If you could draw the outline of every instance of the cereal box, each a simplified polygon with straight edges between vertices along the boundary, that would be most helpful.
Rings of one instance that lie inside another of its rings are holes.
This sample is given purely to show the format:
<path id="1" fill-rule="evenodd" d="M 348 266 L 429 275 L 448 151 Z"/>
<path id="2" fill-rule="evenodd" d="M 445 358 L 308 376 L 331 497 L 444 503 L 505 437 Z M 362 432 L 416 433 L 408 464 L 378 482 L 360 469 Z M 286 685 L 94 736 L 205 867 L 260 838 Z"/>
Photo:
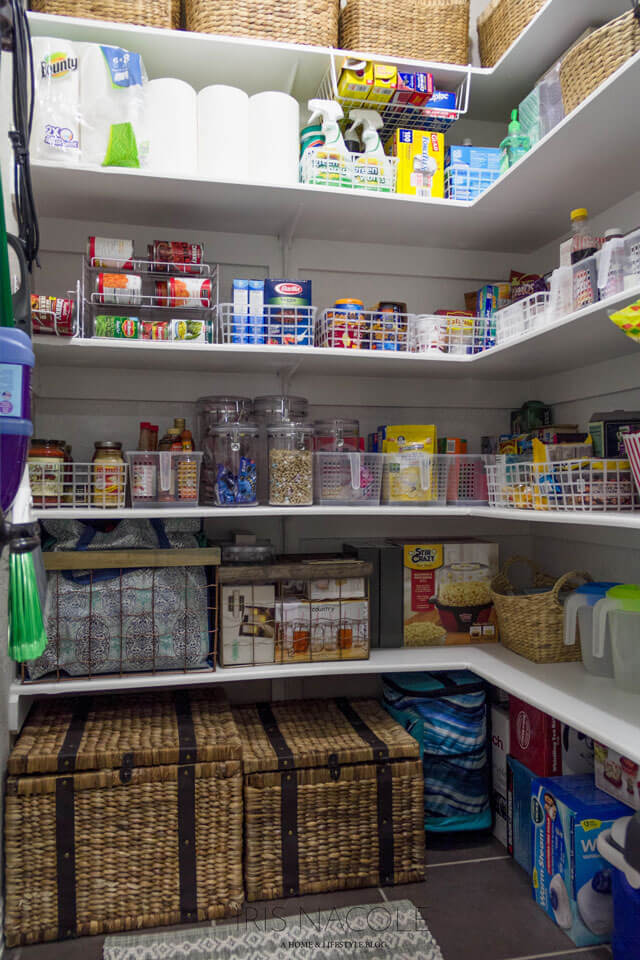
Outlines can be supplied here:
<path id="1" fill-rule="evenodd" d="M 403 543 L 403 604 L 404 646 L 418 647 L 425 646 L 494 642 L 498 639 L 497 619 L 490 594 L 490 580 L 498 572 L 498 547 L 496 543 L 477 541 L 444 541 L 444 542 Z"/>

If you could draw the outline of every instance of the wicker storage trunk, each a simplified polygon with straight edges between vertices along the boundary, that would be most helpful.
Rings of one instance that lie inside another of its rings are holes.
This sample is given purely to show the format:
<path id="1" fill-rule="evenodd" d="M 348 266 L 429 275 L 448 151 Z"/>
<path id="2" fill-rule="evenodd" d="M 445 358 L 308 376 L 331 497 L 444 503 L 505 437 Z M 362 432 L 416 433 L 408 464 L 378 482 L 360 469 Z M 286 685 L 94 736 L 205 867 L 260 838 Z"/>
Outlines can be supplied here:
<path id="1" fill-rule="evenodd" d="M 30 0 L 29 6 L 32 11 L 56 15 L 94 19 L 128 23 L 136 25 L 178 29 L 180 22 L 181 4 L 180 0 L 87 0 L 35 0 Z"/>
<path id="2" fill-rule="evenodd" d="M 191 921 L 205 921 L 239 912 L 242 901 L 242 783 L 240 742 L 228 705 L 218 692 L 193 695 L 181 692 L 44 701 L 35 706 L 9 759 L 5 809 L 5 935 L 8 946 Z"/>
<path id="3" fill-rule="evenodd" d="M 279 0 L 264 0 L 257 2 L 249 0 L 185 0 L 186 29 L 190 31 L 232 36 L 253 37 L 274 41 L 335 47 L 337 45 L 339 0 Z"/>
<path id="4" fill-rule="evenodd" d="M 469 17 L 470 0 L 348 0 L 340 15 L 340 45 L 342 49 L 377 55 L 460 64 L 468 64 Z"/>
<path id="5" fill-rule="evenodd" d="M 302 894 L 422 880 L 424 876 L 423 782 L 418 743 L 374 700 L 318 700 L 239 706 L 233 711 L 243 745 L 245 784 L 245 884 L 248 901 Z"/>
<path id="6" fill-rule="evenodd" d="M 479 16 L 477 20 L 478 35 L 481 63 L 483 67 L 493 67 L 533 18 L 545 4 L 547 0 L 491 0 Z"/>

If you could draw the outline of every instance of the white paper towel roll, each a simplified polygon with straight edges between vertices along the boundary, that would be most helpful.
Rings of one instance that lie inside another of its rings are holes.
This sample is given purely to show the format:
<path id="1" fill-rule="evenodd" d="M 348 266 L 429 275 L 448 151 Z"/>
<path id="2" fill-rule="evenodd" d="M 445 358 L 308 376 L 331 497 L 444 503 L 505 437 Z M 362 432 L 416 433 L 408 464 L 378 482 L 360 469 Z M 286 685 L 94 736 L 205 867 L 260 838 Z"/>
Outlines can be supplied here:
<path id="1" fill-rule="evenodd" d="M 200 175 L 224 180 L 235 179 L 246 181 L 248 177 L 249 137 L 249 97 L 243 90 L 225 85 L 212 85 L 201 90 L 197 97 L 198 123 L 198 167 Z"/>
<path id="2" fill-rule="evenodd" d="M 249 175 L 251 180 L 272 184 L 290 185 L 298 183 L 299 133 L 299 109 L 298 102 L 290 96 L 281 92 L 267 91 L 252 96 L 249 101 Z"/>
<path id="3" fill-rule="evenodd" d="M 148 167 L 151 172 L 188 175 L 197 173 L 197 103 L 195 90 L 188 84 L 182 80 L 170 78 L 161 78 L 149 82 L 146 87 L 146 101 L 145 120 L 149 141 Z"/>
<path id="4" fill-rule="evenodd" d="M 34 117 L 31 139 L 31 153 L 34 158 L 49 162 L 76 163 L 80 160 L 80 131 L 79 56 L 76 47 L 68 40 L 46 37 L 33 37 L 32 43 L 35 79 Z"/>
<path id="5" fill-rule="evenodd" d="M 113 47 L 102 48 L 99 44 L 80 44 L 80 105 L 82 148 L 82 163 L 130 166 L 146 166 L 148 151 L 145 116 L 145 94 L 146 76 L 140 55 Z"/>

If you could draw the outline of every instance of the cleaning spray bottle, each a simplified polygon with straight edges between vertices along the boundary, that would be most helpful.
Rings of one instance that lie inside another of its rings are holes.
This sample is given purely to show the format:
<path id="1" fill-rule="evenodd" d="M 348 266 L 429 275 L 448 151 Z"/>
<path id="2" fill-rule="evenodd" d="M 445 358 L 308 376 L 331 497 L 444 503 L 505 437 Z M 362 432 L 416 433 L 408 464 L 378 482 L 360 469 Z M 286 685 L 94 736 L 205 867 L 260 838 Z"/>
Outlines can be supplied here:
<path id="1" fill-rule="evenodd" d="M 518 119 L 518 110 L 514 109 L 511 113 L 511 121 L 508 126 L 508 136 L 500 143 L 501 155 L 501 160 L 500 170 L 503 174 L 523 156 L 527 153 L 531 146 L 529 136 L 522 132 L 521 125 Z"/>
<path id="2" fill-rule="evenodd" d="M 312 125 L 317 118 L 322 118 L 322 132 L 325 141 L 323 146 L 307 150 L 305 157 L 311 158 L 313 169 L 311 178 L 305 178 L 308 182 L 328 186 L 352 187 L 352 180 L 348 154 L 338 123 L 343 116 L 342 106 L 336 101 L 311 98 L 308 102 L 308 109 L 312 112 L 308 123 Z"/>
<path id="3" fill-rule="evenodd" d="M 390 177 L 385 176 L 388 166 L 383 146 L 380 139 L 379 131 L 383 125 L 382 118 L 378 112 L 370 109 L 358 109 L 350 111 L 350 118 L 353 122 L 355 128 L 362 126 L 363 157 L 356 160 L 354 166 L 354 187 L 389 192 L 391 188 Z"/>

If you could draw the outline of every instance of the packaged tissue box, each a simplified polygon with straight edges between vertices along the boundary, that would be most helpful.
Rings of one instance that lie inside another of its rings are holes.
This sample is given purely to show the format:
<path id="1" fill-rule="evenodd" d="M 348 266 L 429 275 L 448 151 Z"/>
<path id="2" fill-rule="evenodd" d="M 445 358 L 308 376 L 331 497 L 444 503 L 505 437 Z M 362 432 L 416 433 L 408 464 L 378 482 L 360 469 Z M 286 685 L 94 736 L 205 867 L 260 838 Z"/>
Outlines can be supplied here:
<path id="1" fill-rule="evenodd" d="M 638 764 L 611 748 L 597 742 L 594 746 L 595 772 L 595 783 L 600 789 L 636 810 L 640 810 L 640 768 Z"/>
<path id="2" fill-rule="evenodd" d="M 533 825 L 533 890 L 536 901 L 578 947 L 609 942 L 613 929 L 613 905 L 610 867 L 598 852 L 596 842 L 599 834 L 610 827 L 615 820 L 628 814 L 628 808 L 595 787 L 592 775 L 536 779 L 532 784 L 531 813 Z"/>

